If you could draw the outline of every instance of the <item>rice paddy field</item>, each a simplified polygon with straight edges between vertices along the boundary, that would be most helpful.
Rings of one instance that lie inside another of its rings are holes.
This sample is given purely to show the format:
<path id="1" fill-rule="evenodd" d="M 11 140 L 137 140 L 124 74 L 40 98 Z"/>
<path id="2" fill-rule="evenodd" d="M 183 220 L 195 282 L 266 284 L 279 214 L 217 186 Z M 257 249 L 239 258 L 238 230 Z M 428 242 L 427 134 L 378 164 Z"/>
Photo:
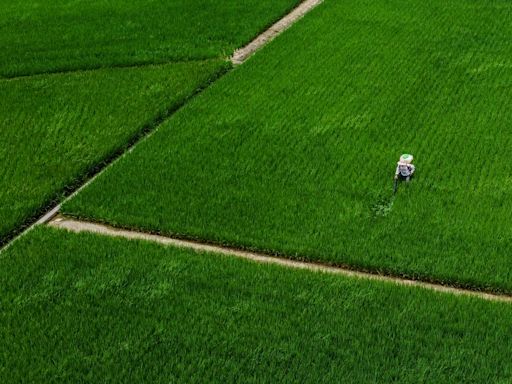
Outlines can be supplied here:
<path id="1" fill-rule="evenodd" d="M 43 75 L 4 81 L 0 80 L 0 127 L 0 164 L 0 244 L 4 243 L 30 220 L 58 201 L 104 163 L 158 123 L 160 119 L 178 107 L 199 87 L 203 87 L 225 70 L 226 64 L 218 59 L 209 61 L 170 64 L 140 68 L 109 69 L 54 75 Z"/>
<path id="2" fill-rule="evenodd" d="M 159 131 L 65 206 L 66 214 L 120 226 L 231 245 L 299 258 L 480 289 L 512 292 L 511 226 L 512 202 L 512 166 L 509 161 L 512 145 L 512 113 L 509 105 L 512 82 L 512 25 L 509 18 L 512 5 L 503 1 L 479 3 L 460 0 L 447 2 L 393 1 L 327 1 L 239 68 L 228 74 L 166 122 Z M 413 183 L 400 185 L 396 197 L 391 197 L 394 171 L 400 153 L 413 153 L 417 169 Z"/>
<path id="3" fill-rule="evenodd" d="M 49 228 L 38 228 L 13 245 L 0 259 L 0 357 L 0 378 L 1 382 L 231 382 L 345 382 L 362 383 L 385 382 L 416 383 L 447 382 L 507 382 L 512 379 L 510 328 L 511 306 L 380 283 L 263 265 L 211 254 L 200 254 L 152 244 L 85 234 L 76 235 Z"/>
<path id="4" fill-rule="evenodd" d="M 269 1 L 247 0 L 169 0 L 56 0 L 48 1 L 22 0 L 18 1 L 0 0 L 0 45 L 2 49 L 2 59 L 0 63 L 0 77 L 11 77 L 37 73 L 108 67 L 129 66 L 227 57 L 235 49 L 247 42 L 299 2 L 296 0 L 277 0 Z"/>
<path id="5" fill-rule="evenodd" d="M 512 114 L 509 103 L 512 86 L 512 3 L 506 1 L 326 0 L 241 65 L 233 66 L 227 57 L 300 3 L 296 0 L 146 0 L 0 1 L 0 248 L 0 383 L 203 383 L 207 382 L 394 383 L 512 383 L 510 318 L 512 287 L 512 162 Z M 390 276 L 432 282 L 437 290 L 444 285 L 494 293 L 474 297 L 395 283 L 297 269 L 266 264 L 127 238 L 73 233 L 43 225 L 27 228 L 44 212 L 61 201 L 60 215 L 111 225 L 116 236 L 129 236 L 118 228 L 195 240 L 194 246 L 207 243 Z M 410 183 L 400 183 L 394 196 L 393 177 L 401 153 L 413 153 L 417 171 Z M 98 177 L 76 194 L 70 195 L 99 173 Z"/>

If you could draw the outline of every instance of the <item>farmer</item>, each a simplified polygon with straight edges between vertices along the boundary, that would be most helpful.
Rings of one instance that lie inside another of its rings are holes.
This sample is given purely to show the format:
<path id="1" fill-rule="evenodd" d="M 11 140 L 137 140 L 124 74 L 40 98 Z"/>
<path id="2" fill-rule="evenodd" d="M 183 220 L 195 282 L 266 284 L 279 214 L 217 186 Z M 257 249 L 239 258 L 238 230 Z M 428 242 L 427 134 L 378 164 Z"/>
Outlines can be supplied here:
<path id="1" fill-rule="evenodd" d="M 411 178 L 415 171 L 415 167 L 412 163 L 413 159 L 413 156 L 409 154 L 403 154 L 400 158 L 396 168 L 395 176 L 395 180 L 401 179 L 409 182 Z"/>

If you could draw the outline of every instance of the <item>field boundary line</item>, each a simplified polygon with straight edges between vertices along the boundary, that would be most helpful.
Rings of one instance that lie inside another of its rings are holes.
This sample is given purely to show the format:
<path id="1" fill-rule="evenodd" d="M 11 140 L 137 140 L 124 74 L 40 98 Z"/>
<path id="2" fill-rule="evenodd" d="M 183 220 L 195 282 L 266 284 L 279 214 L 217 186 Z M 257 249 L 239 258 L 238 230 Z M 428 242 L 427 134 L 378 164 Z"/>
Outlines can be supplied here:
<path id="1" fill-rule="evenodd" d="M 222 61 L 224 57 L 195 58 L 156 62 L 124 64 L 114 64 L 106 66 L 95 66 L 79 68 L 62 69 L 48 70 L 49 71 L 22 74 L 11 76 L 0 76 L 0 82 L 10 82 L 34 78 L 52 76 L 61 76 L 73 74 L 85 73 L 101 71 L 116 70 L 143 69 L 149 67 L 156 67 L 177 64 L 199 63 L 218 60 L 218 61 Z"/>
<path id="2" fill-rule="evenodd" d="M 6 250 L 16 241 L 38 225 L 44 224 L 48 222 L 59 213 L 61 206 L 75 196 L 94 181 L 98 177 L 123 158 L 134 150 L 136 146 L 144 142 L 156 133 L 160 126 L 186 105 L 191 100 L 200 94 L 220 78 L 229 72 L 230 68 L 222 68 L 217 71 L 204 83 L 178 103 L 171 108 L 153 118 L 149 123 L 144 125 L 139 132 L 126 143 L 122 145 L 106 158 L 93 165 L 86 175 L 81 175 L 80 181 L 71 189 L 59 203 L 54 203 L 42 209 L 42 212 L 26 222 L 19 232 L 16 233 L 4 243 L 0 242 L 0 253 Z"/>
<path id="3" fill-rule="evenodd" d="M 323 0 L 304 0 L 290 12 L 271 26 L 245 46 L 236 50 L 233 54 L 230 59 L 235 66 L 243 63 L 258 50 L 271 41 L 280 34 L 290 27 L 307 13 L 323 2 Z"/>
<path id="4" fill-rule="evenodd" d="M 215 245 L 198 241 L 180 239 L 169 236 L 158 235 L 137 231 L 122 229 L 103 224 L 79 220 L 59 215 L 53 217 L 46 225 L 76 233 L 87 232 L 106 236 L 123 238 L 133 240 L 143 240 L 169 246 L 189 249 L 199 252 L 206 252 L 235 257 L 259 263 L 277 265 L 285 267 L 339 275 L 354 278 L 385 282 L 403 286 L 410 286 L 443 293 L 462 296 L 470 296 L 485 300 L 512 303 L 512 296 L 491 293 L 416 280 L 355 270 L 349 268 L 318 263 L 301 261 L 274 256 L 258 252 L 246 251 L 230 247 Z"/>

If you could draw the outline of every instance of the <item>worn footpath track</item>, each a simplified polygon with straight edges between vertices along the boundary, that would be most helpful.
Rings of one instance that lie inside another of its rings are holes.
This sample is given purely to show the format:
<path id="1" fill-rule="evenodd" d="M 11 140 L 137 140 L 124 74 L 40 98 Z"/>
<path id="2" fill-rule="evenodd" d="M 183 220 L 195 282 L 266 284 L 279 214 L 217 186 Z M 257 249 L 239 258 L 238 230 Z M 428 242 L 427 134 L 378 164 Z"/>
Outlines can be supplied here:
<path id="1" fill-rule="evenodd" d="M 244 47 L 241 48 L 235 51 L 231 58 L 231 62 L 236 65 L 241 64 L 251 56 L 255 52 L 288 28 L 307 13 L 324 1 L 322 0 L 305 0 L 296 7 L 296 8 L 265 31 Z"/>
<path id="2" fill-rule="evenodd" d="M 241 64 L 245 61 L 258 50 L 301 18 L 308 12 L 324 1 L 322 0 L 304 0 L 289 13 L 245 46 L 235 51 L 230 60 L 232 64 L 237 65 Z M 107 169 L 128 153 L 132 151 L 135 147 L 155 133 L 159 126 L 154 129 L 146 132 L 142 135 L 133 143 L 128 146 L 124 152 L 117 154 L 107 162 L 73 191 L 61 202 L 51 208 L 31 223 L 27 223 L 27 227 L 0 248 L 0 253 L 8 248 L 12 243 L 38 225 L 44 224 L 50 221 L 60 211 L 62 204 L 70 199 L 93 181 Z M 204 91 L 208 86 L 203 89 L 201 89 L 186 99 L 185 102 L 164 119 L 165 120 L 182 107 L 191 99 Z M 220 79 L 227 71 L 225 73 L 219 76 Z"/>
<path id="3" fill-rule="evenodd" d="M 48 222 L 49 226 L 78 233 L 87 232 L 109 236 L 137 240 L 143 240 L 162 244 L 191 249 L 200 252 L 208 252 L 246 259 L 254 262 L 279 265 L 284 267 L 321 272 L 371 280 L 375 280 L 400 285 L 417 287 L 447 294 L 471 296 L 486 300 L 512 303 L 512 296 L 489 293 L 415 280 L 366 272 L 345 268 L 310 262 L 306 262 L 271 256 L 263 253 L 251 252 L 233 248 L 164 236 L 116 228 L 101 224 L 77 220 L 59 215 L 53 218 Z"/>

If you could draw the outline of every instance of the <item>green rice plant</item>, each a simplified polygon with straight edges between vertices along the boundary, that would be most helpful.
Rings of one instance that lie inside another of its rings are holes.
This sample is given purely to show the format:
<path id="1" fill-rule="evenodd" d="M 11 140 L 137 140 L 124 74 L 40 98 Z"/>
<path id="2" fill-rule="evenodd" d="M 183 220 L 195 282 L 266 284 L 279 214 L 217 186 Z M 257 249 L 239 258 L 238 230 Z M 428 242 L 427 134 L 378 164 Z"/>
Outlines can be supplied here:
<path id="1" fill-rule="evenodd" d="M 512 305 L 432 292 L 422 289 L 265 265 L 212 254 L 201 254 L 153 244 L 84 234 L 77 235 L 49 228 L 39 227 L 15 243 L 0 257 L 0 381 L 5 384 L 21 382 L 42 383 L 54 382 L 165 383 L 171 382 L 204 383 L 248 382 L 353 383 L 503 383 L 512 381 L 510 330 Z"/>
<path id="2" fill-rule="evenodd" d="M 434 1 L 327 1 L 239 68 L 229 74 L 175 116 L 155 135 L 65 206 L 66 213 L 123 226 L 205 240 L 294 257 L 483 289 L 512 291 L 512 161 L 512 111 L 509 107 L 512 82 L 512 26 L 508 17 L 512 5 L 506 2 Z M 410 184 L 401 184 L 391 205 L 394 169 L 401 153 L 413 153 L 418 171 Z"/>
<path id="3" fill-rule="evenodd" d="M 37 76 L 12 80 L 0 80 L 0 168 L 0 245 L 5 242 L 45 209 L 59 201 L 70 191 L 143 134 L 154 127 L 163 118 L 183 104 L 187 97 L 216 77 L 226 69 L 224 61 L 213 60 L 204 62 L 193 62 L 141 68 L 90 71 L 70 74 Z"/>
<path id="4" fill-rule="evenodd" d="M 65 71 L 80 69 L 119 66 L 131 66 L 150 63 L 160 63 L 226 57 L 237 48 L 249 41 L 263 29 L 296 5 L 300 0 L 274 0 L 270 1 L 250 0 L 152 0 L 95 0 L 81 1 L 57 0 L 47 1 L 25 0 L 0 0 L 0 43 L 2 59 L 0 63 L 0 78 L 46 72 Z"/>

